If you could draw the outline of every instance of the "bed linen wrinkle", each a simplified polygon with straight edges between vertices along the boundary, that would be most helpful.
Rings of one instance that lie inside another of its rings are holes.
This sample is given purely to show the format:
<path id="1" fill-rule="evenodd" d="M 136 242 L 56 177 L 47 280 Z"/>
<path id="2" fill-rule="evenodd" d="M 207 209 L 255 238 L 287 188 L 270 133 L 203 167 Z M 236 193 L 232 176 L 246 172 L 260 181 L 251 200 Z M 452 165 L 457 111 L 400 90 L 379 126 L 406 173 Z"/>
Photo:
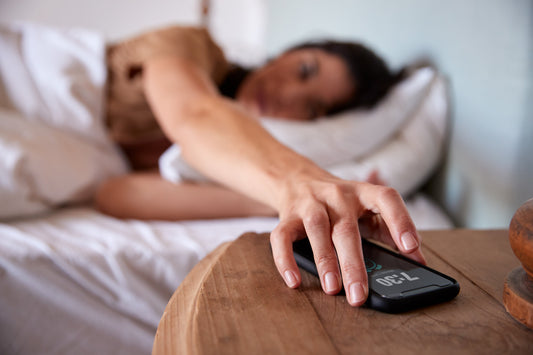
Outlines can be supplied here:
<path id="1" fill-rule="evenodd" d="M 55 269 L 52 264 L 35 260 L 28 263 L 7 265 L 10 278 L 0 280 L 3 289 L 12 291 L 4 294 L 0 301 L 5 319 L 1 337 L 7 337 L 0 344 L 18 344 L 16 353 L 33 353 L 68 354 L 74 349 L 88 354 L 94 353 L 103 345 L 108 348 L 110 344 L 121 338 L 125 340 L 130 336 L 129 342 L 115 343 L 113 353 L 121 353 L 119 349 L 129 343 L 147 349 L 146 342 L 151 341 L 148 330 L 154 325 L 138 319 L 128 317 L 126 321 L 120 321 L 115 309 L 104 304 L 100 300 L 87 293 Z M 7 336 L 13 333 L 23 334 L 21 342 L 15 342 Z M 77 329 L 81 337 L 74 336 Z M 41 334 L 47 334 L 44 338 Z"/>
<path id="2" fill-rule="evenodd" d="M 155 326 L 169 297 L 191 268 L 204 256 L 222 242 L 234 239 L 242 232 L 254 230 L 253 226 L 264 226 L 255 230 L 260 232 L 272 229 L 277 219 L 256 219 L 238 219 L 226 222 L 226 227 L 219 222 L 205 223 L 179 223 L 128 221 L 121 221 L 100 214 L 89 208 L 71 208 L 58 211 L 46 217 L 0 225 L 0 245 L 2 260 L 18 259 L 20 269 L 24 270 L 25 263 L 31 264 L 33 259 L 45 269 L 53 269 L 53 274 L 59 275 L 66 283 L 74 285 L 86 295 L 130 319 Z M 39 283 L 39 278 L 30 278 L 27 287 L 34 282 Z M 11 276 L 23 280 L 28 274 Z M 49 296 L 57 293 L 45 287 Z"/>
<path id="3" fill-rule="evenodd" d="M 27 23 L 2 24 L 0 33 L 3 40 L 2 51 L 10 56 L 2 63 L 4 86 L 13 107 L 30 119 L 42 122 L 87 138 L 96 142 L 103 142 L 107 140 L 105 130 L 102 123 L 103 96 L 107 72 L 105 66 L 105 40 L 97 32 L 80 29 L 61 29 Z"/>
<path id="4" fill-rule="evenodd" d="M 0 106 L 17 111 L 23 109 L 27 112 L 29 117 L 34 117 L 32 113 L 40 111 L 41 107 L 43 106 L 43 102 L 38 93 L 37 85 L 26 68 L 22 65 L 15 65 L 21 62 L 21 58 L 25 56 L 22 37 L 22 33 L 6 26 L 0 26 L 0 47 L 2 50 L 2 56 L 0 56 L 0 80 L 3 94 Z M 24 102 L 20 102 L 22 98 L 25 98 Z M 46 107 L 42 108 L 46 111 Z"/>
<path id="5" fill-rule="evenodd" d="M 99 215 L 93 216 L 97 218 L 68 219 L 68 212 L 66 218 L 53 218 L 50 224 L 44 218 L 41 223 L 34 224 L 25 236 L 29 238 L 39 232 L 43 237 L 39 243 L 42 247 L 37 253 L 41 252 L 40 259 L 44 257 L 63 275 L 88 293 L 101 300 L 112 308 L 126 312 L 133 317 L 138 317 L 144 314 L 153 314 L 158 305 L 159 296 L 164 289 L 170 297 L 170 290 L 176 287 L 176 281 L 160 284 L 162 280 L 179 280 L 181 276 L 175 274 L 171 270 L 183 270 L 199 260 L 198 254 L 182 243 L 183 257 L 173 261 L 171 268 L 166 261 L 172 254 L 163 255 L 158 251 L 152 249 L 150 243 L 138 239 L 135 227 L 126 236 L 115 228 L 107 230 L 98 227 L 100 220 L 108 218 Z M 166 270 L 164 276 L 156 273 L 162 270 Z M 142 320 L 153 323 L 156 318 Z M 120 222 L 116 221 L 116 227 Z M 22 223 L 22 229 L 26 224 Z"/>
<path id="6" fill-rule="evenodd" d="M 0 188 L 0 197 L 5 203 L 0 209 L 0 218 L 13 218 L 33 215 L 50 210 L 66 203 L 74 203 L 87 200 L 102 180 L 128 171 L 126 162 L 108 136 L 103 120 L 106 76 L 104 37 L 94 31 L 79 29 L 62 29 L 27 23 L 0 24 L 0 82 L 2 96 L 0 104 L 0 137 L 2 178 Z"/>

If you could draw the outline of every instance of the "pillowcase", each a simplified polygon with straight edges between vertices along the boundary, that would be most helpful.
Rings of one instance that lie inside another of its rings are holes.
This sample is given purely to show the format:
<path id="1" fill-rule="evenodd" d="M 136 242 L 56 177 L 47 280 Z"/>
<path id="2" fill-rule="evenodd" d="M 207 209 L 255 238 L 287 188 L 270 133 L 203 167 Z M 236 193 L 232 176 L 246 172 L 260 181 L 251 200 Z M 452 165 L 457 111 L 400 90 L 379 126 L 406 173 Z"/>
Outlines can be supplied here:
<path id="1" fill-rule="evenodd" d="M 348 177 L 356 177 L 355 171 L 350 171 L 349 166 L 359 165 L 364 161 L 364 157 L 375 151 L 394 138 L 416 114 L 427 98 L 437 74 L 436 69 L 425 67 L 416 70 L 404 80 L 395 86 L 379 104 L 370 110 L 358 109 L 346 111 L 337 115 L 306 122 L 298 122 L 267 118 L 261 118 L 261 123 L 275 138 L 289 147 L 312 160 L 322 168 L 331 170 Z M 207 181 L 207 179 L 197 172 L 186 162 L 182 159 L 179 146 L 173 144 L 160 158 L 159 165 L 161 174 L 165 179 L 177 183 L 181 181 Z M 357 181 L 366 177 L 357 176 Z M 362 173 L 358 167 L 358 174 Z"/>
<path id="2" fill-rule="evenodd" d="M 14 110 L 23 114 L 26 120 L 44 122 L 49 125 L 96 142 L 101 143 L 108 140 L 107 133 L 102 122 L 107 71 L 105 63 L 105 42 L 103 37 L 93 31 L 81 29 L 61 29 L 24 22 L 0 24 L 0 98 L 0 106 Z"/>
<path id="3" fill-rule="evenodd" d="M 435 170 L 442 158 L 447 139 L 449 118 L 447 82 L 441 75 L 437 75 L 433 80 L 427 93 L 421 104 L 409 119 L 388 142 L 370 153 L 357 159 L 343 163 L 330 166 L 326 168 L 333 174 L 347 180 L 365 180 L 372 171 L 377 171 L 381 179 L 388 185 L 394 188 L 406 198 L 419 188 Z"/>
<path id="4" fill-rule="evenodd" d="M 44 212 L 63 204 L 84 201 L 92 197 L 98 184 L 110 176 L 127 172 L 126 163 L 112 144 L 97 143 L 41 123 L 28 121 L 24 116 L 16 112 L 0 109 L 0 150 L 1 154 L 0 165 L 0 219 L 20 217 Z"/>
<path id="5" fill-rule="evenodd" d="M 103 122 L 103 99 L 105 91 L 106 68 L 105 63 L 105 43 L 99 35 L 90 31 L 78 30 L 61 30 L 43 26 L 21 23 L 0 25 L 0 108 L 0 202 L 0 218 L 14 218 L 44 212 L 63 204 L 82 201 L 92 197 L 96 186 L 104 179 L 127 171 L 126 163 L 107 135 Z"/>

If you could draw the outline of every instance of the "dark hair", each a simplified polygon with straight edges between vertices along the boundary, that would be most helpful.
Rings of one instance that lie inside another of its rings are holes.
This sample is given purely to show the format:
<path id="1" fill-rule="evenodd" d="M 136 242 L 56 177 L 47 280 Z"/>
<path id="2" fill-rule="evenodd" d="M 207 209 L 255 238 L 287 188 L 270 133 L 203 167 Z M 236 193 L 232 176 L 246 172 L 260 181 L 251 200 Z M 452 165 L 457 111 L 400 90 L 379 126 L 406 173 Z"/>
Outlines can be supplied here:
<path id="1" fill-rule="evenodd" d="M 288 51 L 303 49 L 318 49 L 337 56 L 345 62 L 348 68 L 356 88 L 356 92 L 349 101 L 331 109 L 329 113 L 335 113 L 350 108 L 360 107 L 371 108 L 387 94 L 390 88 L 404 78 L 405 74 L 405 69 L 396 74 L 391 73 L 384 60 L 371 50 L 363 45 L 359 43 L 324 40 L 326 41 L 308 42 L 291 47 Z"/>
<path id="2" fill-rule="evenodd" d="M 222 95 L 231 98 L 235 100 L 238 89 L 244 80 L 249 74 L 252 70 L 241 66 L 236 64 L 231 64 L 227 74 L 223 80 L 219 85 L 219 91 Z"/>

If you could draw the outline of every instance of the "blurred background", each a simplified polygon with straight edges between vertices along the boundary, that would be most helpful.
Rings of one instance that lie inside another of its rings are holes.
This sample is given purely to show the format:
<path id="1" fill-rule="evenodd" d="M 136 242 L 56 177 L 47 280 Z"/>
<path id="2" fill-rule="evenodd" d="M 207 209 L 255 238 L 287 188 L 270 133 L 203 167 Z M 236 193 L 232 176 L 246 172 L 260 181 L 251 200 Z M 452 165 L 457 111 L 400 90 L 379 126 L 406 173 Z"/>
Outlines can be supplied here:
<path id="1" fill-rule="evenodd" d="M 98 30 L 111 42 L 149 29 L 175 23 L 196 25 L 205 23 L 231 59 L 246 65 L 257 65 L 290 45 L 304 40 L 331 37 L 356 40 L 366 43 L 384 57 L 392 68 L 398 69 L 421 58 L 430 59 L 450 81 L 451 127 L 449 146 L 441 167 L 428 183 L 427 189 L 460 228 L 507 228 L 513 214 L 520 205 L 533 196 L 533 0 L 401 0 L 331 0 L 327 1 L 309 0 L 91 0 L 0 0 L 0 21 L 30 21 L 61 27 L 82 27 Z M 209 17 L 202 17 L 202 8 L 209 3 Z"/>

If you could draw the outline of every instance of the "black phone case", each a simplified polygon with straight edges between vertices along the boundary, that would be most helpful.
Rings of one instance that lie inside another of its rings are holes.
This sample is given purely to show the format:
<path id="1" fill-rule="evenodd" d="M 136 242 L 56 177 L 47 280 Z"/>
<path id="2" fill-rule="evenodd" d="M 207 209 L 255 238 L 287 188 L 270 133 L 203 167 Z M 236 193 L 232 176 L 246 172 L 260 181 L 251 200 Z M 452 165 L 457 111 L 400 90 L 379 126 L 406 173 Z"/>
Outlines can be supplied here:
<path id="1" fill-rule="evenodd" d="M 460 287 L 457 281 L 451 277 L 399 254 L 364 239 L 361 242 L 367 243 L 376 248 L 397 258 L 400 258 L 419 267 L 426 269 L 450 281 L 452 285 L 438 289 L 429 291 L 419 294 L 414 294 L 406 297 L 394 298 L 386 298 L 377 293 L 370 288 L 368 298 L 365 305 L 376 310 L 388 313 L 400 313 L 448 301 L 456 297 L 460 291 Z M 311 247 L 307 238 L 294 242 L 293 246 L 294 256 L 298 266 L 310 273 L 318 277 L 318 272 L 314 261 Z M 340 294 L 345 294 L 343 289 Z"/>

